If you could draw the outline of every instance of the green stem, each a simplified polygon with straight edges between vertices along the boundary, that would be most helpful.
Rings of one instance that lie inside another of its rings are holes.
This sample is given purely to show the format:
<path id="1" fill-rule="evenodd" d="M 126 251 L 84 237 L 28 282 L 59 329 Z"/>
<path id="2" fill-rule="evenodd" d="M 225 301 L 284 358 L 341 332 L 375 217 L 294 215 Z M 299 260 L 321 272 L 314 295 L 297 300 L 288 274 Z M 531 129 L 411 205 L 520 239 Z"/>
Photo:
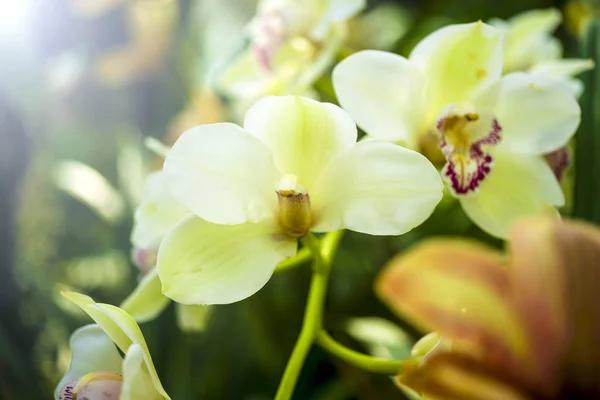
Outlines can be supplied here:
<path id="1" fill-rule="evenodd" d="M 276 273 L 291 269 L 309 260 L 313 257 L 310 249 L 306 247 L 301 249 L 293 256 L 284 260 L 278 264 L 275 270 Z"/>
<path id="2" fill-rule="evenodd" d="M 312 251 L 314 265 L 313 272 L 302 328 L 286 368 L 278 389 L 275 400 L 290 400 L 306 357 L 318 334 L 321 326 L 322 315 L 332 260 L 342 235 L 341 231 L 328 234 L 320 245 L 317 239 L 309 232 L 303 239 L 304 245 Z"/>
<path id="3" fill-rule="evenodd" d="M 391 375 L 397 375 L 408 365 L 412 364 L 416 361 L 410 360 L 388 360 L 372 357 L 355 351 L 344 346 L 335 340 L 328 334 L 324 331 L 320 331 L 316 339 L 317 344 L 330 353 L 340 358 L 349 364 L 366 371 Z"/>

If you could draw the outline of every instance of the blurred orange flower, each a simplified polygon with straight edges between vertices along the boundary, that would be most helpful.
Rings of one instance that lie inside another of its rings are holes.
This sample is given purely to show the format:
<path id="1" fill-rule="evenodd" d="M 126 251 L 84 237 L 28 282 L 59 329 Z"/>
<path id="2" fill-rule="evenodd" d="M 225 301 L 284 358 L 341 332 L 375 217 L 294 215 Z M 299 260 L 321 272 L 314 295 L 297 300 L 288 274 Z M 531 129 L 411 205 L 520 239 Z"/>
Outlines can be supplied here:
<path id="1" fill-rule="evenodd" d="M 598 347 L 600 332 L 600 229 L 584 222 L 565 222 L 539 217 L 523 220 L 514 227 L 510 235 L 508 257 L 481 245 L 462 240 L 438 239 L 429 240 L 392 260 L 380 277 L 376 285 L 377 294 L 392 309 L 426 330 L 438 332 L 440 337 L 415 366 L 403 372 L 397 381 L 430 399 L 503 400 L 530 399 L 600 399 L 600 351 Z"/>

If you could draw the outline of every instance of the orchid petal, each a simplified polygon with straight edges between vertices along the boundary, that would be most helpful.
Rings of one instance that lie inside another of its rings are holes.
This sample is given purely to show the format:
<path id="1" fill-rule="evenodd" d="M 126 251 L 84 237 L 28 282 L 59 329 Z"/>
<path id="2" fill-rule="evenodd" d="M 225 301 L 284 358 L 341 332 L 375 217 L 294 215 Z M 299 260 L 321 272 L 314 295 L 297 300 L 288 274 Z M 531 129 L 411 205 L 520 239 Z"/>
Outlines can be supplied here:
<path id="1" fill-rule="evenodd" d="M 311 201 L 316 223 L 312 230 L 326 232 L 345 228 L 374 235 L 398 235 L 406 232 L 417 226 L 427 219 L 442 197 L 443 184 L 437 171 L 427 159 L 418 153 L 387 142 L 368 140 L 359 143 L 336 159 L 325 172 L 311 196 Z"/>
<path id="2" fill-rule="evenodd" d="M 554 205 L 559 207 L 564 204 L 564 196 L 560 186 L 552 170 L 542 157 L 533 156 L 515 155 L 502 151 L 498 148 L 493 154 L 494 162 L 491 173 L 481 183 L 479 192 L 471 196 L 462 196 L 459 200 L 464 210 L 473 222 L 485 231 L 494 236 L 502 238 L 507 238 L 510 227 L 520 218 L 545 212 L 550 214 L 557 215 Z"/>
<path id="3" fill-rule="evenodd" d="M 597 287 L 600 276 L 600 232 L 596 226 L 580 222 L 562 222 L 540 217 L 520 221 L 511 232 L 510 242 L 513 264 L 512 273 L 515 301 L 529 332 L 531 344 L 537 363 L 537 371 L 545 381 L 564 386 L 574 385 L 584 392 L 600 394 L 597 372 L 600 368 L 600 354 L 595 350 L 600 332 L 600 310 L 595 305 L 600 304 L 600 292 Z M 556 373 L 564 374 L 566 381 L 562 383 Z M 564 361 L 560 364 L 556 362 L 561 357 Z"/>
<path id="4" fill-rule="evenodd" d="M 328 103 L 320 103 L 316 101 L 295 96 L 278 97 L 270 96 L 257 101 L 248 111 L 244 121 L 244 128 L 258 138 L 271 149 L 275 165 L 282 173 L 296 175 L 300 183 L 310 192 L 320 174 L 336 156 L 353 146 L 356 141 L 357 133 L 356 127 L 351 117 L 339 107 Z M 249 174 L 256 175 L 254 168 L 249 168 Z"/>
<path id="5" fill-rule="evenodd" d="M 71 361 L 69 369 L 58 384 L 54 394 L 55 400 L 59 400 L 59 396 L 62 389 L 66 384 L 89 373 L 96 372 L 110 372 L 121 374 L 121 365 L 122 359 L 114 343 L 98 325 L 94 324 L 90 324 L 82 327 L 73 332 L 70 339 L 71 357 Z"/>
<path id="6" fill-rule="evenodd" d="M 190 212 L 173 198 L 168 190 L 164 172 L 153 172 L 148 176 L 144 185 L 142 199 L 134 214 L 134 224 L 131 236 L 131 240 L 135 247 L 147 250 L 152 250 L 156 251 L 165 233 L 178 221 Z"/>
<path id="7" fill-rule="evenodd" d="M 419 134 L 427 123 L 426 106 L 426 88 L 423 74 L 417 67 L 401 56 L 381 51 L 367 50 L 353 54 L 338 64 L 333 71 L 332 78 L 336 93 L 341 105 L 354 119 L 361 128 L 374 138 L 392 141 L 400 141 L 413 149 L 417 147 Z"/>
<path id="8" fill-rule="evenodd" d="M 407 386 L 418 393 L 424 393 L 423 399 L 449 400 L 526 400 L 530 398 L 525 395 L 525 391 L 521 392 L 515 387 L 503 371 L 491 369 L 486 365 L 463 355 L 447 352 L 438 352 L 427 357 L 422 365 L 410 368 L 404 373 L 398 377 L 398 384 Z M 503 374 L 507 379 L 499 379 Z"/>
<path id="9" fill-rule="evenodd" d="M 508 368 L 519 364 L 527 357 L 526 340 L 518 315 L 511 303 L 509 281 L 500 256 L 495 252 L 478 244 L 454 240 L 438 240 L 429 241 L 398 256 L 389 263 L 376 283 L 376 291 L 382 301 L 399 314 L 410 319 L 426 331 L 436 331 L 443 337 L 469 342 L 473 345 L 468 351 L 482 359 L 489 355 Z"/>
<path id="10" fill-rule="evenodd" d="M 219 224 L 239 224 L 249 221 L 256 222 L 266 218 L 273 218 L 276 212 L 277 200 L 274 189 L 278 181 L 279 175 L 272 162 L 270 150 L 258 140 L 236 125 L 229 123 L 218 123 L 198 126 L 187 131 L 179 138 L 167 155 L 164 166 L 164 173 L 173 197 L 203 219 Z"/>
<path id="11" fill-rule="evenodd" d="M 584 90 L 583 83 L 578 79 L 574 77 L 595 67 L 593 60 L 587 59 L 561 59 L 559 60 L 554 60 L 538 63 L 529 70 L 530 73 L 537 74 L 559 81 L 566 86 L 573 96 L 579 98 Z"/>
<path id="12" fill-rule="evenodd" d="M 489 87 L 474 100 L 476 106 L 493 110 L 502 128 L 502 145 L 508 147 L 511 151 L 538 155 L 551 152 L 565 146 L 576 131 L 580 121 L 580 108 L 575 98 L 562 83 L 537 74 L 513 73 L 505 76 L 495 84 Z"/>
<path id="13" fill-rule="evenodd" d="M 479 89 L 495 81 L 502 75 L 502 31 L 481 22 L 467 24 L 451 25 L 437 30 L 421 41 L 410 54 L 409 60 L 420 68 L 425 76 L 433 96 L 430 100 L 430 107 L 436 113 L 443 109 L 447 104 L 467 102 Z"/>
<path id="14" fill-rule="evenodd" d="M 271 276 L 277 264 L 284 259 L 295 254 L 297 246 L 296 241 L 280 233 L 274 221 L 266 221 L 258 223 L 248 223 L 230 226 L 210 223 L 194 216 L 188 216 L 178 223 L 167 235 L 160 246 L 157 266 L 165 295 L 180 303 L 187 304 L 226 304 L 242 300 L 252 295 L 265 285 Z"/>
<path id="15" fill-rule="evenodd" d="M 557 79 L 576 76 L 586 71 L 593 69 L 595 65 L 594 61 L 590 59 L 562 59 L 558 60 L 552 60 L 536 64 L 528 71 L 531 73 L 540 74 L 553 79 Z"/>
<path id="16" fill-rule="evenodd" d="M 121 394 L 118 400 L 159 400 L 163 398 L 159 392 L 157 392 L 153 384 L 152 379 L 144 367 L 144 352 L 141 346 L 137 344 L 132 344 L 128 350 L 123 361 L 123 381 Z"/>
<path id="17" fill-rule="evenodd" d="M 141 323 L 152 320 L 158 316 L 166 307 L 169 303 L 170 299 L 162 294 L 161 283 L 156 268 L 154 268 L 146 274 L 128 297 L 121 303 L 120 308 L 131 315 L 137 321 Z"/>
<path id="18" fill-rule="evenodd" d="M 104 331 L 123 352 L 126 354 L 131 345 L 136 344 L 140 346 L 143 352 L 144 362 L 147 370 L 150 375 L 152 383 L 157 392 L 165 398 L 170 400 L 170 398 L 163 388 L 153 363 L 146 343 L 140 328 L 131 316 L 121 309 L 112 305 L 101 303 L 97 303 L 89 297 L 75 292 L 60 292 L 63 296 L 77 305 L 91 317 Z"/>
<path id="19" fill-rule="evenodd" d="M 551 36 L 553 31 L 558 27 L 562 19 L 561 11 L 553 8 L 539 10 L 531 10 L 518 14 L 507 21 L 491 21 L 492 25 L 499 25 L 507 32 L 504 49 L 504 61 L 505 71 L 515 71 L 524 70 L 537 63 L 560 58 L 562 53 L 562 47 L 558 39 Z"/>

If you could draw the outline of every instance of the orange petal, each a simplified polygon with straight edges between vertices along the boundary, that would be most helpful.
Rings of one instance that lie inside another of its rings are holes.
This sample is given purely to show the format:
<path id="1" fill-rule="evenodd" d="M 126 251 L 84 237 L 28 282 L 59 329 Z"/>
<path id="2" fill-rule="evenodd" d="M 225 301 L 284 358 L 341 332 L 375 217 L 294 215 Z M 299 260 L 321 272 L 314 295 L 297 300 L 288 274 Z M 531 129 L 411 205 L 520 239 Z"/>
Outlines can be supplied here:
<path id="1" fill-rule="evenodd" d="M 580 222 L 560 222 L 538 218 L 521 221 L 511 234 L 514 264 L 512 273 L 515 284 L 515 295 L 529 329 L 541 372 L 548 382 L 560 382 L 556 374 L 563 375 L 563 385 L 577 388 L 583 392 L 595 393 L 600 397 L 600 383 L 598 379 L 600 368 L 600 352 L 597 347 L 600 335 L 600 229 L 592 225 Z M 562 362 L 557 362 L 560 356 Z"/>
<path id="2" fill-rule="evenodd" d="M 500 255 L 486 247 L 465 241 L 433 239 L 399 256 L 390 262 L 376 283 L 376 290 L 382 300 L 395 311 L 411 319 L 426 331 L 438 331 L 441 336 L 468 344 L 468 352 L 495 364 L 501 364 L 510 369 L 517 368 L 527 356 L 526 338 L 520 322 L 511 302 L 509 283 Z"/>
<path id="3" fill-rule="evenodd" d="M 459 354 L 448 352 L 437 352 L 430 355 L 421 366 L 406 370 L 403 374 L 398 377 L 398 383 L 409 387 L 419 393 L 424 395 L 425 399 L 446 400 L 527 400 L 528 398 L 520 388 L 514 383 L 512 378 L 503 374 L 501 370 L 491 370 L 485 365 L 477 361 Z"/>
<path id="4" fill-rule="evenodd" d="M 552 231 L 554 226 L 563 222 L 543 217 L 523 219 L 513 227 L 510 234 L 511 266 L 509 270 L 511 275 L 514 300 L 528 334 L 535 367 L 534 374 L 542 381 L 554 386 L 552 390 L 557 390 L 559 383 L 556 376 L 558 364 L 557 360 L 562 352 L 565 335 L 565 328 L 566 319 L 563 288 L 563 270 L 557 257 L 557 244 Z"/>

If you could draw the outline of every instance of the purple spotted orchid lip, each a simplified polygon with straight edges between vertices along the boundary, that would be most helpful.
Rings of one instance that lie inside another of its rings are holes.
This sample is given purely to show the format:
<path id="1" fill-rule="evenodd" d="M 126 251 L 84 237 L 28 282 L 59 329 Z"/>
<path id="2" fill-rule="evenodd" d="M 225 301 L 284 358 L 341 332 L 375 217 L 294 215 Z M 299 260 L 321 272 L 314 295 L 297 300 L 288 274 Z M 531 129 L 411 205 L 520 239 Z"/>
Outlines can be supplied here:
<path id="1" fill-rule="evenodd" d="M 443 177 L 450 185 L 451 190 L 454 195 L 461 196 L 473 194 L 478 191 L 482 181 L 491 173 L 493 166 L 493 158 L 489 150 L 499 144 L 502 138 L 502 129 L 496 118 L 492 116 L 483 119 L 477 112 L 459 112 L 452 110 L 439 119 L 436 126 L 441 135 L 440 148 L 447 161 L 442 170 Z"/>

